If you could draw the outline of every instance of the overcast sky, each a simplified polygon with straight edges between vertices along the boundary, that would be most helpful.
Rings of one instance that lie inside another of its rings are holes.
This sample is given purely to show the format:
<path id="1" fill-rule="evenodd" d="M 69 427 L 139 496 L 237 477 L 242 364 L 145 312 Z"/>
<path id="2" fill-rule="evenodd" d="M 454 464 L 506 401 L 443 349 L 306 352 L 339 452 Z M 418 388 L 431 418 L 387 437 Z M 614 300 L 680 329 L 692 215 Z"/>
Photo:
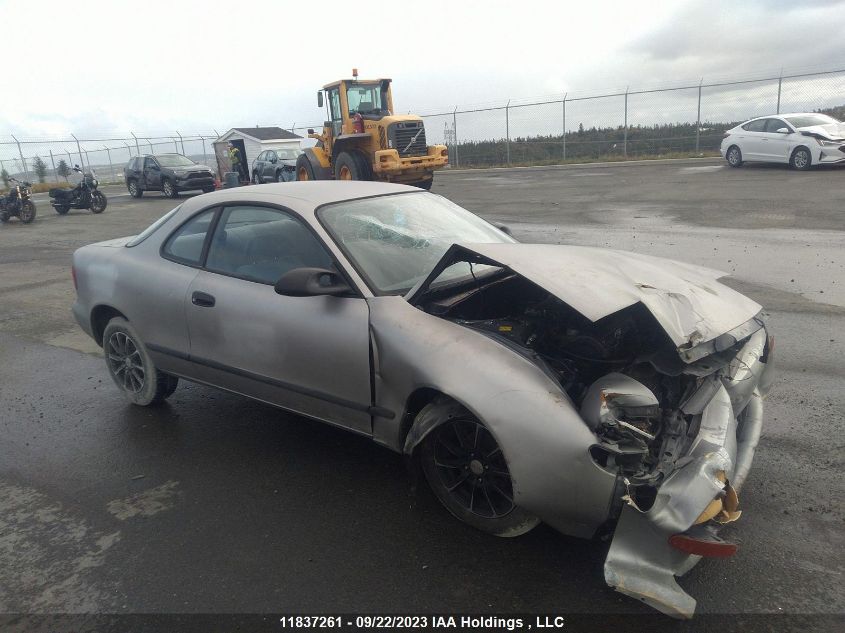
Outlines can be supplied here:
<path id="1" fill-rule="evenodd" d="M 733 0 L 679 0 L 559 2 L 509 1 L 345 2 L 231 1 L 75 1 L 0 0 L 5 69 L 0 107 L 0 136 L 47 137 L 71 133 L 99 136 L 223 130 L 234 126 L 312 124 L 324 119 L 316 104 L 316 89 L 359 68 L 362 77 L 393 77 L 396 110 L 424 113 L 463 106 L 573 92 L 673 84 L 708 78 L 747 77 L 773 72 L 845 68 L 845 0 Z"/>

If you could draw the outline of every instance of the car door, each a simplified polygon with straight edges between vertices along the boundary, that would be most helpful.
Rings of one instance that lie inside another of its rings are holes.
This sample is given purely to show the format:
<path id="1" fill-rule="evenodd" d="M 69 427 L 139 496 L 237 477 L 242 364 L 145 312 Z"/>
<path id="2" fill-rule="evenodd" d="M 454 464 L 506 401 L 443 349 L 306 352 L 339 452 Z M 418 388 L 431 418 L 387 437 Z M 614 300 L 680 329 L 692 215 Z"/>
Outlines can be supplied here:
<path id="1" fill-rule="evenodd" d="M 766 154 L 769 160 L 784 163 L 788 162 L 792 143 L 792 137 L 793 130 L 785 121 L 779 118 L 767 118 L 764 135 L 766 139 Z"/>
<path id="2" fill-rule="evenodd" d="M 153 157 L 147 157 L 144 159 L 143 172 L 143 189 L 161 189 L 161 171 L 160 167 Z"/>
<path id="3" fill-rule="evenodd" d="M 197 213 L 177 227 L 164 241 L 160 250 L 156 248 L 153 252 L 143 246 L 136 247 L 144 251 L 132 273 L 123 280 L 124 286 L 129 288 L 133 309 L 130 317 L 150 351 L 157 356 L 154 360 L 160 369 L 191 377 L 193 372 L 188 368 L 189 344 L 185 305 L 190 285 L 198 273 L 208 232 L 216 215 L 217 208 L 210 208 Z"/>
<path id="4" fill-rule="evenodd" d="M 264 169 L 265 161 L 267 156 L 267 152 L 265 151 L 260 153 L 256 160 L 255 166 L 255 170 L 257 177 L 258 183 L 263 183 L 265 178 L 265 173 Z"/>
<path id="5" fill-rule="evenodd" d="M 743 131 L 740 144 L 740 149 L 744 159 L 751 160 L 766 160 L 767 154 L 766 144 L 768 140 L 763 140 L 765 128 L 766 119 L 758 119 L 749 122 L 742 126 Z"/>
<path id="6" fill-rule="evenodd" d="M 205 382 L 246 395 L 365 434 L 371 434 L 371 397 L 368 307 L 363 297 L 311 296 L 301 297 L 281 296 L 274 291 L 274 282 L 291 269 L 305 267 L 331 268 L 337 266 L 326 249 L 306 224 L 292 213 L 271 206 L 236 205 L 223 208 L 209 245 L 204 268 L 192 282 L 186 307 L 192 359 Z"/>

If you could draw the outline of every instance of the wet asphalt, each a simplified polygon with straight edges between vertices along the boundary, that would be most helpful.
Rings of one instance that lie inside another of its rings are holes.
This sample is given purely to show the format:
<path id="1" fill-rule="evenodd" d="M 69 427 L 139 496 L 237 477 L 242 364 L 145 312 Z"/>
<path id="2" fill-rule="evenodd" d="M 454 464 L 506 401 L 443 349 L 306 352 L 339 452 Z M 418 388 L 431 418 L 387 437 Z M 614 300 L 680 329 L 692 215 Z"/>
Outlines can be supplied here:
<path id="1" fill-rule="evenodd" d="M 134 201 L 118 188 L 106 188 L 110 206 L 101 217 L 77 211 L 61 218 L 38 198 L 38 220 L 27 227 L 13 221 L 0 229 L 0 613 L 313 613 L 340 612 L 649 614 L 650 610 L 604 586 L 602 568 L 608 544 L 563 537 L 544 525 L 518 540 L 489 537 L 457 522 L 408 474 L 400 457 L 364 439 L 227 393 L 183 382 L 167 403 L 151 410 L 129 407 L 111 383 L 95 347 L 78 329 L 70 316 L 69 254 L 84 243 L 136 233 L 175 204 L 153 193 Z M 845 608 L 845 552 L 843 462 L 845 407 L 845 168 L 798 173 L 781 167 L 751 166 L 732 171 L 716 160 L 439 173 L 433 190 L 490 219 L 508 223 L 521 240 L 602 245 L 694 262 L 732 272 L 731 283 L 769 309 L 779 376 L 766 405 L 766 421 L 754 466 L 742 495 L 743 517 L 723 533 L 741 545 L 734 559 L 704 561 L 679 582 L 697 601 L 700 614 L 791 614 L 815 623 L 813 631 L 840 625 Z M 786 630 L 763 618 L 745 622 L 743 630 Z M 812 621 L 817 614 L 836 614 L 834 620 Z"/>

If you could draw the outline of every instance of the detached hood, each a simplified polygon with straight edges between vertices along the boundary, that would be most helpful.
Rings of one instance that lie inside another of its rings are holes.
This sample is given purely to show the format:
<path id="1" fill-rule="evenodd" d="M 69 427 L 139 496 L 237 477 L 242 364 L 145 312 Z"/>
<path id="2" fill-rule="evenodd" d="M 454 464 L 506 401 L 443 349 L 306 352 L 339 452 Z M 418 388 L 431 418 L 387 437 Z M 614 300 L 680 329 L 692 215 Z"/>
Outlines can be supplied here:
<path id="1" fill-rule="evenodd" d="M 743 295 L 715 281 L 728 273 L 670 260 L 610 249 L 557 245 L 509 243 L 453 245 L 432 273 L 411 295 L 418 297 L 448 261 L 460 261 L 462 253 L 470 261 L 506 267 L 538 285 L 592 321 L 596 321 L 639 302 L 646 307 L 678 348 L 688 349 L 732 331 L 747 323 L 761 311 L 761 306 Z"/>

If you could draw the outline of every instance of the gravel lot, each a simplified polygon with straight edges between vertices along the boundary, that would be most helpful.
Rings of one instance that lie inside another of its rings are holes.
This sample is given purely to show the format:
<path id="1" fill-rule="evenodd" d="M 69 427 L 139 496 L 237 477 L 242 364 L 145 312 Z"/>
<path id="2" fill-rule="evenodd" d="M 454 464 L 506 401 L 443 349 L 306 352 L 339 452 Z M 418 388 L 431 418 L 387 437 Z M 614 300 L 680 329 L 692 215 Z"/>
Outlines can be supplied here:
<path id="1" fill-rule="evenodd" d="M 607 544 L 566 538 L 543 526 L 523 538 L 499 541 L 459 524 L 425 491 L 414 491 L 400 457 L 355 436 L 222 392 L 183 383 L 166 406 L 152 410 L 131 409 L 112 386 L 97 349 L 71 319 L 70 253 L 83 244 L 138 232 L 175 204 L 154 192 L 134 201 L 121 188 L 105 188 L 110 207 L 99 217 L 80 210 L 59 218 L 43 196 L 36 196 L 39 217 L 28 227 L 15 221 L 0 227 L 0 575 L 0 613 L 487 612 L 649 613 L 647 608 L 606 588 L 601 571 Z M 743 497 L 744 517 L 725 532 L 742 544 L 736 558 L 703 562 L 679 582 L 699 601 L 699 614 L 794 614 L 799 620 L 783 620 L 772 630 L 788 630 L 787 621 L 813 631 L 843 626 L 845 561 L 843 461 L 845 408 L 845 169 L 828 169 L 802 173 L 775 166 L 747 166 L 735 171 L 714 160 L 438 173 L 433 190 L 492 220 L 508 223 L 520 240 L 605 246 L 694 262 L 733 273 L 729 283 L 767 307 L 777 342 L 778 381 L 769 399 L 762 440 Z M 772 620 L 750 619 L 743 630 L 769 630 Z M 803 620 L 812 614 L 833 614 L 833 619 Z"/>

